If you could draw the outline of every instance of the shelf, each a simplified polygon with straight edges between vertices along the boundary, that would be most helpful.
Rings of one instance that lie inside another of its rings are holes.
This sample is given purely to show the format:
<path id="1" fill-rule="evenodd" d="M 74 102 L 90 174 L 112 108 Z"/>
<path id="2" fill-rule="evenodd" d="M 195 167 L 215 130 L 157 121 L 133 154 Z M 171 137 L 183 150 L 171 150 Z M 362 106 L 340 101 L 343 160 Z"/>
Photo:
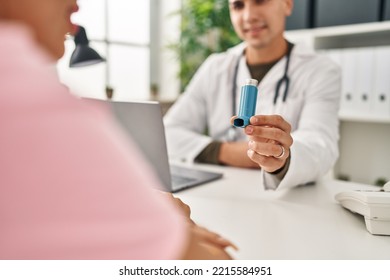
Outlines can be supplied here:
<path id="1" fill-rule="evenodd" d="M 327 27 L 292 31 L 287 31 L 285 34 L 287 38 L 293 41 L 301 41 L 303 40 L 312 44 L 315 49 L 349 48 L 375 46 L 390 45 L 390 21 L 386 21 L 380 22 L 348 25 Z"/>
<path id="2" fill-rule="evenodd" d="M 390 140 L 390 107 L 388 114 L 381 115 L 370 107 L 365 111 L 350 107 L 352 108 L 342 108 L 339 113 L 340 127 L 340 135 L 339 146 L 340 156 L 333 170 L 334 175 L 345 174 L 350 177 L 353 181 L 364 183 L 371 183 L 382 177 L 387 178 L 390 176 L 389 169 L 390 150 L 388 147 Z M 311 29 L 288 31 L 285 34 L 286 38 L 294 42 L 302 42 L 318 51 L 333 49 L 339 49 L 367 47 L 372 48 L 380 46 L 390 46 L 390 21 L 380 22 L 339 26 Z M 333 54 L 344 53 L 344 50 L 332 52 Z M 338 62 L 342 67 L 343 60 L 341 56 Z M 388 72 L 387 68 L 384 73 Z"/>
<path id="3" fill-rule="evenodd" d="M 377 116 L 370 114 L 362 114 L 358 115 L 354 114 L 350 114 L 340 113 L 339 116 L 340 121 L 353 122 L 369 123 L 373 123 L 390 124 L 390 116 Z"/>
<path id="4" fill-rule="evenodd" d="M 320 37 L 339 36 L 353 34 L 357 34 L 377 32 L 390 30 L 390 21 L 385 21 L 381 22 L 374 22 L 370 23 L 356 24 L 337 26 L 326 27 L 307 29 L 288 31 L 286 33 L 294 36 L 299 35 L 311 33 L 312 36 Z"/>

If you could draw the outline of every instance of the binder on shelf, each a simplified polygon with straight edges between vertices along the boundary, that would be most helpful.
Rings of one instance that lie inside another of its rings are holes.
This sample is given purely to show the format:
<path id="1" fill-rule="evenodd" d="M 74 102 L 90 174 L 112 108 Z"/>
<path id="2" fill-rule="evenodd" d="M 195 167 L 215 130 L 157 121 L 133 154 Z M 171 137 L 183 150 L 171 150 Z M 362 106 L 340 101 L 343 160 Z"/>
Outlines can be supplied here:
<path id="1" fill-rule="evenodd" d="M 370 108 L 371 100 L 373 95 L 374 67 L 374 48 L 361 48 L 357 50 L 356 85 L 354 108 L 359 114 L 364 116 L 370 114 Z"/>
<path id="2" fill-rule="evenodd" d="M 356 115 L 356 111 L 354 105 L 356 97 L 355 98 L 356 90 L 356 77 L 357 71 L 356 73 L 357 63 L 357 56 L 358 50 L 350 48 L 351 49 L 345 49 L 341 50 L 341 59 L 342 81 L 342 91 L 340 105 L 340 116 L 345 117 L 350 117 Z"/>
<path id="3" fill-rule="evenodd" d="M 342 65 L 342 50 L 340 49 L 330 49 L 323 53 L 327 56 L 334 62 L 341 67 Z"/>
<path id="4" fill-rule="evenodd" d="M 386 118 L 390 120 L 390 56 L 390 47 L 376 47 L 374 50 L 374 68 L 375 72 L 373 96 L 371 106 L 372 115 L 381 118 Z"/>

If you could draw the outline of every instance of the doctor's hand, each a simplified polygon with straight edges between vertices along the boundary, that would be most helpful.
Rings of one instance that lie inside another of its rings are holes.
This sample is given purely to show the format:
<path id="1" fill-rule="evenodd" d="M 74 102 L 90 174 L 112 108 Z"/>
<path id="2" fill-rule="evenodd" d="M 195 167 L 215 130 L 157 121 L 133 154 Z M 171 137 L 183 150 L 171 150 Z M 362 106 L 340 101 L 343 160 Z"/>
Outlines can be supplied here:
<path id="1" fill-rule="evenodd" d="M 222 143 L 219 154 L 218 159 L 220 163 L 231 166 L 245 168 L 259 168 L 259 165 L 251 160 L 247 155 L 248 148 L 248 144 L 247 140 L 242 142 L 228 142 Z"/>
<path id="2" fill-rule="evenodd" d="M 278 115 L 255 115 L 250 120 L 250 124 L 245 129 L 245 133 L 249 136 L 248 149 L 247 154 L 250 159 L 257 164 L 264 170 L 268 172 L 274 172 L 284 167 L 290 155 L 290 148 L 293 143 L 293 139 L 291 135 L 291 125 L 280 116 Z"/>

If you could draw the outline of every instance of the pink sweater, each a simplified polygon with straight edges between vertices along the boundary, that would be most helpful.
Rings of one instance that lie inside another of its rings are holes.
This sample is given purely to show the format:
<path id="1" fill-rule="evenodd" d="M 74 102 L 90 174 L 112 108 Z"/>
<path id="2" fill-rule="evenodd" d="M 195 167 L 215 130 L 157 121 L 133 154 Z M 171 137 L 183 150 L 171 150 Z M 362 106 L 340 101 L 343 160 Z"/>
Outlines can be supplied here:
<path id="1" fill-rule="evenodd" d="M 171 204 L 162 199 L 153 188 L 160 185 L 135 148 L 128 141 L 103 107 L 78 100 L 59 83 L 53 67 L 43 51 L 37 46 L 28 31 L 24 27 L 2 23 L 0 27 L 0 225 L 0 259 L 173 259 L 179 257 L 186 243 L 185 230 L 182 218 Z"/>

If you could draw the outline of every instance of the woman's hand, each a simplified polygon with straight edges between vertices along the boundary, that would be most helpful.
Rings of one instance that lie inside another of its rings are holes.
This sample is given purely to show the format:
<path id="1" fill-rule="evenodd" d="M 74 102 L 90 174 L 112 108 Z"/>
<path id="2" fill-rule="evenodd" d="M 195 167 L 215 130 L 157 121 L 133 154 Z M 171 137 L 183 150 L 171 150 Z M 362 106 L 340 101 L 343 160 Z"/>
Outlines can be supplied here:
<path id="1" fill-rule="evenodd" d="M 217 259 L 232 259 L 226 251 L 225 251 L 227 247 L 230 247 L 237 251 L 239 249 L 230 241 L 224 238 L 218 234 L 211 231 L 194 223 L 190 216 L 191 212 L 190 207 L 186 204 L 180 199 L 174 196 L 170 193 L 160 191 L 160 194 L 166 199 L 167 199 L 176 206 L 179 210 L 187 219 L 189 230 L 191 232 L 192 236 L 196 237 L 199 246 L 204 247 L 202 248 L 208 252 Z"/>
<path id="2" fill-rule="evenodd" d="M 161 195 L 171 202 L 172 203 L 178 208 L 182 215 L 184 215 L 192 224 L 193 222 L 190 217 L 191 215 L 191 211 L 190 207 L 181 200 L 181 199 L 174 196 L 173 195 L 173 194 L 168 192 L 160 191 Z"/>
<path id="3" fill-rule="evenodd" d="M 209 231 L 206 229 L 198 226 L 194 224 L 189 225 L 189 245 L 184 255 L 183 259 L 204 259 L 227 260 L 231 260 L 232 258 L 226 250 L 227 246 L 237 250 L 237 247 L 229 241 L 223 238 L 219 235 Z"/>
<path id="4" fill-rule="evenodd" d="M 195 224 L 192 225 L 192 230 L 199 238 L 201 242 L 223 249 L 225 249 L 228 247 L 230 247 L 235 250 L 238 250 L 238 247 L 230 241 L 224 238 L 218 234 L 211 231 L 203 227 L 201 227 Z"/>

